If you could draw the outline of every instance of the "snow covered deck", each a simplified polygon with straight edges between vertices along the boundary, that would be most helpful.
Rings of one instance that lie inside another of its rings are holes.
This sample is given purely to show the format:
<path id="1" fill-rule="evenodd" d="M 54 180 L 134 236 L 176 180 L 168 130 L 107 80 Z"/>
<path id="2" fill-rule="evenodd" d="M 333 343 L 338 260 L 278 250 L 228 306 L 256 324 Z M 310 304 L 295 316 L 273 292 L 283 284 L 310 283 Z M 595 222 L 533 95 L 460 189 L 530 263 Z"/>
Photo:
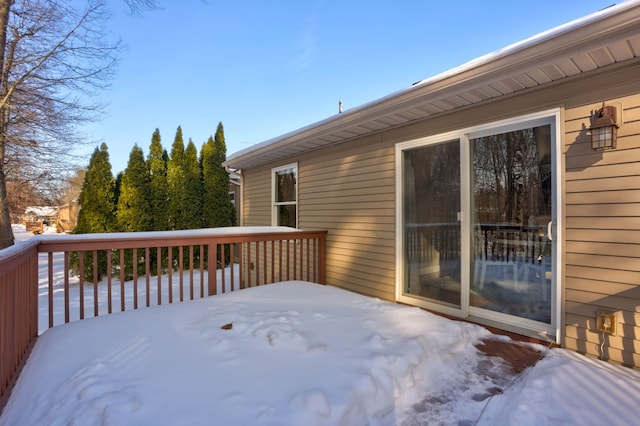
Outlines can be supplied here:
<path id="1" fill-rule="evenodd" d="M 0 425 L 79 424 L 131 425 L 146 424 L 359 425 L 474 424 L 630 424 L 640 417 L 640 373 L 600 362 L 556 348 L 545 352 L 546 357 L 517 377 L 499 358 L 487 357 L 475 347 L 484 339 L 503 339 L 476 325 L 445 319 L 422 310 L 363 296 L 333 287 L 298 281 L 267 285 L 185 303 L 163 306 L 77 321 L 47 330 L 39 339 L 0 419 Z M 616 401 L 616 410 L 610 410 L 603 399 Z"/>

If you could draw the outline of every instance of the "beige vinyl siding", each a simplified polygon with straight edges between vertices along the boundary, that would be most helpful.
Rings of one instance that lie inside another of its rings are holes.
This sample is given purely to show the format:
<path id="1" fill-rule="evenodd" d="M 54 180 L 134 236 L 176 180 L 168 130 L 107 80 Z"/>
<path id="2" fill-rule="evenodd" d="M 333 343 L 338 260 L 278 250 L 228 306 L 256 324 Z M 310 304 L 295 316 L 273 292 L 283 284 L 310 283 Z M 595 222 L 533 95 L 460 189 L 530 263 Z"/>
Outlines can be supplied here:
<path id="1" fill-rule="evenodd" d="M 381 134 L 352 143 L 324 150 L 299 158 L 299 216 L 301 229 L 327 229 L 327 280 L 328 284 L 387 300 L 394 300 L 395 290 L 395 180 L 393 144 L 384 142 Z"/>
<path id="2" fill-rule="evenodd" d="M 590 116 L 602 103 L 587 104 L 565 110 L 565 153 L 566 157 L 565 192 L 565 253 L 564 262 L 565 332 L 565 347 L 600 358 L 600 347 L 604 341 L 604 359 L 640 368 L 640 146 L 640 94 L 605 100 L 608 105 L 622 106 L 623 123 L 619 129 L 617 149 L 603 152 L 592 151 L 590 147 Z M 607 311 L 616 314 L 617 332 L 614 336 L 598 334 L 596 327 L 596 314 Z M 632 93 L 640 93 L 640 86 L 636 81 Z"/>
<path id="3" fill-rule="evenodd" d="M 243 178 L 244 192 L 242 209 L 243 213 L 244 226 L 271 226 L 271 204 L 272 200 L 271 193 L 271 168 L 263 168 L 265 167 L 243 171 Z"/>

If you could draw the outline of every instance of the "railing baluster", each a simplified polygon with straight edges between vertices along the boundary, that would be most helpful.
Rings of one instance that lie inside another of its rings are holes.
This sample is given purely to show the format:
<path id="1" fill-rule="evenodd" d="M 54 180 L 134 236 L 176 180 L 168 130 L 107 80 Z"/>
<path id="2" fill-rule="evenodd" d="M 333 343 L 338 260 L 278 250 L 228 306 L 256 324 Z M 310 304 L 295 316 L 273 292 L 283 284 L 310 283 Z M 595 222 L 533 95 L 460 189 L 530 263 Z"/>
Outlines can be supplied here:
<path id="1" fill-rule="evenodd" d="M 54 323 L 53 312 L 54 314 L 53 305 L 53 253 L 49 251 L 48 256 L 48 302 L 49 314 L 48 312 L 49 320 L 49 327 L 53 327 Z"/>
<path id="2" fill-rule="evenodd" d="M 158 302 L 158 306 L 162 305 L 162 274 L 160 268 L 160 258 L 158 258 L 158 292 L 157 296 Z M 171 277 L 173 270 L 171 264 L 171 247 L 167 246 L 167 273 L 169 280 L 169 288 L 171 288 Z"/>
<path id="3" fill-rule="evenodd" d="M 85 311 L 84 306 L 84 256 L 85 252 L 80 252 L 79 250 L 78 254 L 79 262 L 79 291 L 80 297 L 79 295 L 80 301 L 80 320 L 84 319 L 84 315 Z"/>
<path id="4" fill-rule="evenodd" d="M 162 266 L 162 247 L 159 246 L 157 249 L 157 304 L 160 305 L 162 300 L 161 293 Z M 147 304 L 149 304 L 149 294 L 147 297 Z"/>
<path id="5" fill-rule="evenodd" d="M 283 276 L 282 269 L 283 264 L 282 260 L 283 258 L 282 239 L 278 240 L 279 246 L 278 258 L 279 262 L 279 274 L 278 276 L 280 280 L 281 280 Z"/>
<path id="6" fill-rule="evenodd" d="M 245 277 L 244 267 L 245 263 L 244 262 L 244 249 L 245 243 L 240 243 L 240 268 L 239 266 L 240 272 L 240 289 L 241 289 L 245 288 L 244 275 Z"/>
<path id="7" fill-rule="evenodd" d="M 69 253 L 64 251 L 64 313 L 65 323 L 68 323 L 70 320 L 70 297 L 69 293 L 70 289 L 69 282 Z"/>
<path id="8" fill-rule="evenodd" d="M 216 295 L 217 293 L 217 275 L 216 271 L 217 253 L 217 243 L 212 243 L 209 245 L 208 258 L 208 270 L 209 274 L 208 281 L 208 292 L 209 296 Z"/>
<path id="9" fill-rule="evenodd" d="M 132 253 L 133 265 L 133 307 L 134 310 L 138 309 L 137 303 L 138 295 L 138 267 L 137 248 L 134 248 Z M 145 268 L 146 266 L 146 258 L 145 260 Z"/>
<path id="10" fill-rule="evenodd" d="M 287 250 L 286 262 L 287 268 L 287 272 L 286 277 L 287 275 L 287 281 L 290 280 L 290 271 L 291 267 L 290 260 L 290 240 L 286 239 L 285 242 Z"/>
<path id="11" fill-rule="evenodd" d="M 158 290 L 160 287 L 160 277 L 162 277 L 162 247 L 156 247 L 156 273 L 158 277 Z M 146 282 L 147 288 L 147 293 L 146 297 L 147 307 L 151 306 L 151 277 L 147 276 Z M 147 247 L 147 254 L 149 249 Z"/>
<path id="12" fill-rule="evenodd" d="M 93 279 L 94 301 L 94 315 L 95 317 L 99 316 L 98 299 L 98 255 L 97 250 L 93 250 Z"/>
<path id="13" fill-rule="evenodd" d="M 297 265 L 298 257 L 298 253 L 299 249 L 298 244 L 298 240 L 294 238 L 293 243 L 293 279 L 297 281 L 297 273 L 298 269 Z"/>
<path id="14" fill-rule="evenodd" d="M 275 243 L 276 242 L 272 241 L 270 242 L 271 248 L 271 282 L 274 283 L 276 282 L 275 277 Z"/>
<path id="15" fill-rule="evenodd" d="M 252 275 L 251 271 L 252 267 L 251 256 L 251 242 L 248 242 L 247 245 L 247 274 L 247 288 L 251 288 L 251 279 Z"/>
<path id="16" fill-rule="evenodd" d="M 204 298 L 204 266 L 205 250 L 205 246 L 201 244 L 200 247 L 200 298 Z"/>
<path id="17" fill-rule="evenodd" d="M 178 259 L 179 265 L 178 269 L 179 273 L 179 296 L 181 303 L 184 299 L 183 297 L 184 295 L 184 288 L 183 284 L 184 278 L 183 270 L 184 260 L 184 248 L 181 244 L 181 246 L 179 246 Z"/>
<path id="18" fill-rule="evenodd" d="M 256 286 L 260 286 L 260 241 L 256 241 L 256 257 L 255 266 Z"/>
<path id="19" fill-rule="evenodd" d="M 307 281 L 311 281 L 311 279 L 309 275 L 309 271 L 311 271 L 310 255 L 311 255 L 309 248 L 310 248 L 311 244 L 309 239 L 307 238 Z"/>
<path id="20" fill-rule="evenodd" d="M 112 278 L 111 274 L 112 266 L 112 252 L 110 249 L 106 251 L 107 270 L 108 296 L 108 314 L 112 314 Z M 94 265 L 94 269 L 97 269 L 95 263 Z"/>
<path id="21" fill-rule="evenodd" d="M 150 278 L 151 274 L 150 255 L 150 251 L 149 247 L 145 247 L 145 284 L 146 292 L 145 296 L 146 300 L 146 306 L 149 307 L 150 305 L 150 294 L 149 296 L 150 288 Z"/>
<path id="22" fill-rule="evenodd" d="M 172 303 L 173 289 L 173 247 L 168 247 L 168 303 L 170 304 Z"/>
<path id="23" fill-rule="evenodd" d="M 125 249 L 119 249 L 120 257 L 120 291 L 121 311 L 125 311 L 125 299 L 124 295 L 125 285 L 125 278 L 126 280 L 125 274 L 126 270 L 125 257 Z M 132 265 L 133 267 L 133 260 Z"/>
<path id="24" fill-rule="evenodd" d="M 226 246 L 225 244 L 221 244 L 220 262 L 221 266 L 221 286 L 222 294 L 226 292 L 225 266 Z"/>
<path id="25" fill-rule="evenodd" d="M 314 239 L 313 240 L 314 260 L 313 267 L 313 280 L 316 281 L 318 280 L 317 271 L 318 258 L 317 257 L 318 250 L 317 249 L 318 239 L 316 238 Z"/>
<path id="26" fill-rule="evenodd" d="M 194 246 L 190 244 L 189 249 L 189 264 L 190 284 L 189 288 L 190 300 L 194 300 L 194 273 L 193 269 L 194 263 Z"/>
<path id="27" fill-rule="evenodd" d="M 268 278 L 267 257 L 267 241 L 263 241 L 263 283 L 266 284 L 268 283 Z"/>
<path id="28" fill-rule="evenodd" d="M 231 271 L 231 291 L 235 291 L 235 281 L 234 272 L 236 268 L 235 266 L 236 254 L 236 247 L 235 243 L 231 243 L 230 245 L 229 243 L 229 250 L 231 262 L 230 260 L 229 264 L 229 268 Z"/>

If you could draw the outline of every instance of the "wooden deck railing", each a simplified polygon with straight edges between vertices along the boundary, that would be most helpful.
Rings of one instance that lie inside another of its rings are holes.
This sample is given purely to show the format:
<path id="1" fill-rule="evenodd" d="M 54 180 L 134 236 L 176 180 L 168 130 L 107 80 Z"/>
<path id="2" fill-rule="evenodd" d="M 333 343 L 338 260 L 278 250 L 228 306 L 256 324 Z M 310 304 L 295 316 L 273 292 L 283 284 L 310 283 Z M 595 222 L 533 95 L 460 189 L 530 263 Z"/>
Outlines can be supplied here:
<path id="1" fill-rule="evenodd" d="M 39 236 L 29 241 L 0 252 L 0 346 L 2 350 L 0 364 L 0 412 L 8 397 L 8 393 L 39 333 L 53 326 L 88 317 L 199 298 L 249 287 L 287 280 L 303 280 L 325 284 L 326 231 L 286 231 L 281 228 L 222 228 L 205 230 L 162 232 Z"/>
<path id="2" fill-rule="evenodd" d="M 13 385 L 21 369 L 25 362 L 38 334 L 38 262 L 37 241 L 32 241 L 0 251 L 0 413 L 8 398 L 8 391 Z"/>

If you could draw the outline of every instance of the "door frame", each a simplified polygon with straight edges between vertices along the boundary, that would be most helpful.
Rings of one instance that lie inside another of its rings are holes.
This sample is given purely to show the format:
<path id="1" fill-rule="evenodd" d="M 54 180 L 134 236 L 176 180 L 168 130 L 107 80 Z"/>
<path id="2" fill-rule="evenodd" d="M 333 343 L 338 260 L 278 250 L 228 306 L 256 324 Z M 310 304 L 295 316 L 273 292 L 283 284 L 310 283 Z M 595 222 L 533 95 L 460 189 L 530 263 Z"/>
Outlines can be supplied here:
<path id="1" fill-rule="evenodd" d="M 560 330 L 562 307 L 561 253 L 563 245 L 562 180 L 561 148 L 562 144 L 561 121 L 561 108 L 555 108 L 517 116 L 508 119 L 489 122 L 444 133 L 397 143 L 395 147 L 396 199 L 396 301 L 420 307 L 447 315 L 470 320 L 479 323 L 560 344 L 562 334 Z M 470 138 L 542 125 L 551 124 L 552 185 L 552 225 L 553 239 L 551 308 L 552 312 L 551 324 L 546 324 L 484 309 L 470 306 L 471 252 L 471 177 Z M 405 264 L 404 259 L 405 244 L 404 240 L 403 189 L 404 185 L 403 150 L 449 141 L 458 139 L 460 144 L 461 214 L 461 307 L 457 308 L 436 303 L 420 297 L 404 293 Z"/>

